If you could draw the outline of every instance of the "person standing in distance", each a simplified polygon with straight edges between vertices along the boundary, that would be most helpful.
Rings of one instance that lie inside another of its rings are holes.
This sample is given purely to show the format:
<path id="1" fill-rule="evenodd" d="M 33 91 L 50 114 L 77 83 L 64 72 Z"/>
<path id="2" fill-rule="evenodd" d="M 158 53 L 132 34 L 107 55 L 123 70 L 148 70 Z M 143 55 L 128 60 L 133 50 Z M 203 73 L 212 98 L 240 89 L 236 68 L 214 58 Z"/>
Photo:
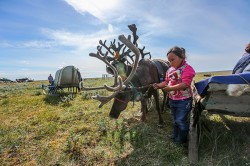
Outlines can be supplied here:
<path id="1" fill-rule="evenodd" d="M 50 74 L 48 78 L 48 79 L 50 86 L 53 82 L 53 78 L 51 74 Z"/>

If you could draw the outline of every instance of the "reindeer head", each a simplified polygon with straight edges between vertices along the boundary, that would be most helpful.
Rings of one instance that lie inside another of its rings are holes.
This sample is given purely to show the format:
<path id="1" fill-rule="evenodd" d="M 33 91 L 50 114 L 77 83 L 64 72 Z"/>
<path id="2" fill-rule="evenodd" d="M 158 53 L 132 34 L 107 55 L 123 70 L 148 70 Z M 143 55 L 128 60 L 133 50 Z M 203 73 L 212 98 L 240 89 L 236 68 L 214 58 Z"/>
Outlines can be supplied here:
<path id="1" fill-rule="evenodd" d="M 108 102 L 117 95 L 117 94 L 122 92 L 129 83 L 133 77 L 136 71 L 138 65 L 140 54 L 140 53 L 137 47 L 135 47 L 130 40 L 130 36 L 129 35 L 126 39 L 124 35 L 120 35 L 119 38 L 120 41 L 128 47 L 128 49 L 130 49 L 134 54 L 134 63 L 132 69 L 130 73 L 126 79 L 124 80 L 118 75 L 118 71 L 117 70 L 108 60 L 108 51 L 104 54 L 101 49 L 103 47 L 99 46 L 97 48 L 98 52 L 96 53 L 90 53 L 89 55 L 97 58 L 104 62 L 112 71 L 114 74 L 114 84 L 113 86 L 109 86 L 105 85 L 103 87 L 89 88 L 81 87 L 81 89 L 86 90 L 105 89 L 109 91 L 113 91 L 113 93 L 109 96 L 101 96 L 97 95 L 92 97 L 92 98 L 97 100 L 101 102 L 100 106 L 99 104 L 99 108 L 100 108 L 105 104 Z"/>
<path id="2" fill-rule="evenodd" d="M 108 47 L 106 44 L 106 40 L 103 42 L 101 39 L 99 42 L 100 46 L 97 46 L 97 53 L 89 53 L 90 56 L 98 58 L 106 64 L 106 71 L 114 76 L 114 85 L 112 86 L 103 85 L 102 87 L 91 88 L 79 87 L 84 90 L 105 89 L 114 92 L 109 96 L 101 96 L 97 95 L 92 97 L 92 98 L 101 102 L 98 108 L 100 108 L 114 98 L 114 102 L 112 108 L 110 112 L 110 116 L 114 118 L 119 118 L 120 112 L 126 108 L 127 104 L 130 100 L 131 94 L 125 93 L 124 89 L 129 86 L 131 80 L 135 75 L 138 64 L 140 58 L 140 54 L 144 59 L 144 56 L 149 54 L 151 59 L 150 53 L 144 53 L 145 46 L 143 49 L 139 49 L 138 46 L 137 41 L 139 37 L 136 34 L 137 27 L 133 24 L 132 25 L 129 25 L 129 29 L 133 32 L 133 42 L 131 42 L 131 38 L 130 34 L 127 38 L 123 35 L 121 35 L 117 38 L 121 41 L 116 44 L 115 38 Z M 102 53 L 102 48 L 106 48 L 106 53 Z"/>

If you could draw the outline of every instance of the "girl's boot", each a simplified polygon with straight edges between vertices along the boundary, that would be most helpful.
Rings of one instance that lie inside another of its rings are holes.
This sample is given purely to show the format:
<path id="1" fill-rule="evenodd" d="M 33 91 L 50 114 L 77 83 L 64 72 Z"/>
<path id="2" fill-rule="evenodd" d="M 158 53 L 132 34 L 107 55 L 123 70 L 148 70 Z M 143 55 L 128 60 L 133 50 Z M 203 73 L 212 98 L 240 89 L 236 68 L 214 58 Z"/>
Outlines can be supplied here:
<path id="1" fill-rule="evenodd" d="M 178 137 L 173 141 L 177 144 L 180 144 L 187 143 L 189 130 L 179 130 L 179 132 Z"/>
<path id="2" fill-rule="evenodd" d="M 178 136 L 179 132 L 179 128 L 176 124 L 175 126 L 174 124 L 173 131 L 172 133 L 168 135 L 168 138 L 175 140 Z"/>

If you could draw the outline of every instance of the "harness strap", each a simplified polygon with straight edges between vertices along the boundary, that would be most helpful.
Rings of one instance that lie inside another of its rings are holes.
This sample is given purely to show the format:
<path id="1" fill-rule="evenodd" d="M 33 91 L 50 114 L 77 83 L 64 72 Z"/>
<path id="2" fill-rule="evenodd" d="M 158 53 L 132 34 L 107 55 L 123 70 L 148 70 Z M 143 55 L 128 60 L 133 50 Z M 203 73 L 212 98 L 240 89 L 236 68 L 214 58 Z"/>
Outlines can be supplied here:
<path id="1" fill-rule="evenodd" d="M 153 84 L 151 84 L 144 86 L 139 87 L 135 87 L 131 81 L 130 83 L 132 87 L 133 88 L 128 91 L 127 89 L 127 92 L 131 91 L 131 90 L 135 92 L 133 95 L 133 99 L 132 97 L 130 101 L 133 100 L 133 107 L 134 105 L 134 101 L 136 94 L 140 94 L 140 96 L 144 96 L 144 97 L 148 95 L 148 90 L 149 92 L 150 86 L 151 88 Z M 139 89 L 145 89 L 143 88 L 148 88 L 146 92 L 144 93 L 146 94 L 141 94 L 143 93 L 136 90 Z M 116 98 L 113 99 L 126 104 L 128 103 L 123 100 Z"/>
<path id="2" fill-rule="evenodd" d="M 160 60 L 154 59 L 153 58 L 152 62 L 157 69 L 158 73 L 157 71 L 159 82 L 165 81 L 164 80 L 166 73 L 163 68 L 163 67 L 159 61 Z"/>
<path id="3" fill-rule="evenodd" d="M 128 104 L 126 102 L 117 98 L 113 98 L 116 100 L 123 103 Z"/>
<path id="4" fill-rule="evenodd" d="M 130 80 L 131 87 L 132 85 L 132 90 L 135 92 L 133 96 L 133 100 L 136 98 L 134 97 L 138 95 L 137 94 L 141 95 L 141 93 L 137 91 L 137 90 L 131 81 Z"/>

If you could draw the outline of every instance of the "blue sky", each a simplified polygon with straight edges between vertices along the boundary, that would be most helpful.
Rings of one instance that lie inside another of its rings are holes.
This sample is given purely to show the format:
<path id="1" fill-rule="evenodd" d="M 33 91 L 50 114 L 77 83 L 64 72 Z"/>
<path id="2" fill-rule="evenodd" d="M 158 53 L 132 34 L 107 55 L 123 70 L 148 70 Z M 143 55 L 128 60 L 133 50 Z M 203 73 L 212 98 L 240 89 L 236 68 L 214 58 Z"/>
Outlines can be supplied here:
<path id="1" fill-rule="evenodd" d="M 17 78 L 27 77 L 37 80 L 46 80 L 50 73 L 54 76 L 56 71 L 61 68 L 68 65 L 73 65 L 79 69 L 83 78 L 90 77 L 99 77 L 106 72 L 104 63 L 97 59 L 89 56 L 89 53 L 96 52 L 96 47 L 100 39 L 110 42 L 121 34 L 127 35 L 131 34 L 127 26 L 133 23 L 137 25 L 140 45 L 145 46 L 147 50 L 151 52 L 152 57 L 166 59 L 166 52 L 173 46 L 177 45 L 183 47 L 187 50 L 187 62 L 192 65 L 197 72 L 210 71 L 231 70 L 236 62 L 243 53 L 246 44 L 250 42 L 249 0 L 147 0 L 33 0 L 0 0 L 0 77 L 5 77 L 13 80 Z"/>

